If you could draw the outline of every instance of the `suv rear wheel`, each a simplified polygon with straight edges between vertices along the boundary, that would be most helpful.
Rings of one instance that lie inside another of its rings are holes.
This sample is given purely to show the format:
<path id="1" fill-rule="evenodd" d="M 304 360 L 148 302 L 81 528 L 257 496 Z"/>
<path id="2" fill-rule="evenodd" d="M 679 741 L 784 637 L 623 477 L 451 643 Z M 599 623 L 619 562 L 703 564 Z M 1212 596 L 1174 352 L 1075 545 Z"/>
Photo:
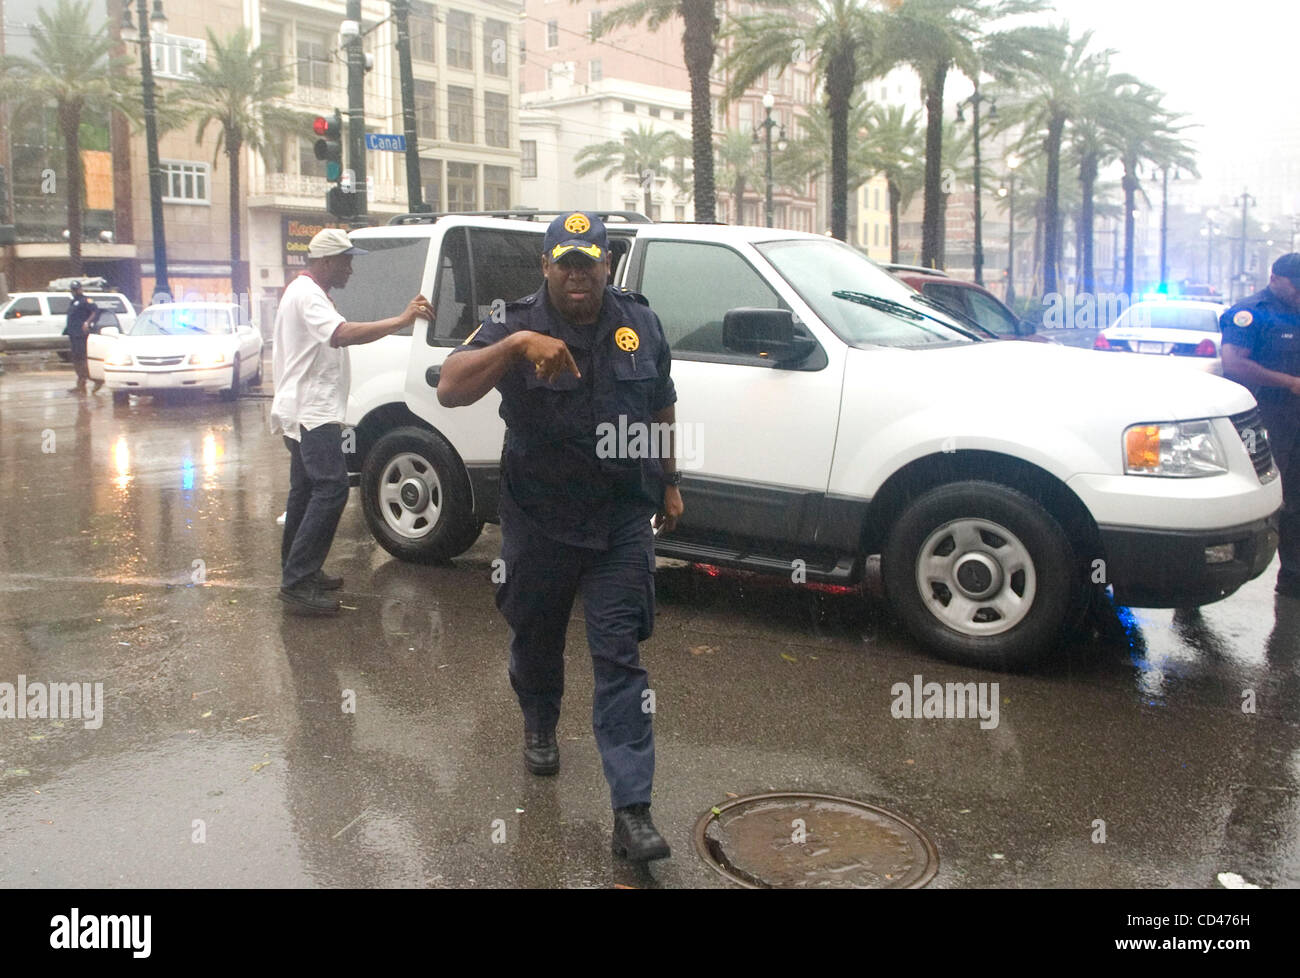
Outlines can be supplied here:
<path id="1" fill-rule="evenodd" d="M 894 524 L 882 556 L 882 576 L 891 604 L 915 637 L 944 658 L 966 665 L 1004 669 L 1028 667 L 1053 651 L 1072 612 L 1077 588 L 1073 550 L 1058 521 L 1033 499 L 1007 486 L 983 481 L 966 481 L 933 488 L 911 503 Z"/>
<path id="2" fill-rule="evenodd" d="M 368 452 L 360 480 L 363 514 L 372 533 L 388 552 L 403 560 L 419 563 L 437 563 L 462 555 L 478 539 L 483 523 L 473 517 L 469 480 L 454 452 L 440 436 L 418 427 L 402 427 L 383 436 Z"/>

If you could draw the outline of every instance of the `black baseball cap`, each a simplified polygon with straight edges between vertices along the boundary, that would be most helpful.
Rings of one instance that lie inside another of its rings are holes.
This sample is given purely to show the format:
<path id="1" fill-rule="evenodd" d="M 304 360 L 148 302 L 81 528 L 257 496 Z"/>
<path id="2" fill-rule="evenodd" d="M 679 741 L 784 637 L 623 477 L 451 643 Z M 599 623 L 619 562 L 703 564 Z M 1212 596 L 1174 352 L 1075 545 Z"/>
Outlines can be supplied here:
<path id="1" fill-rule="evenodd" d="M 605 225 L 596 215 L 588 212 L 575 211 L 555 218 L 549 226 L 544 237 L 543 250 L 546 258 L 553 262 L 571 252 L 583 255 L 595 262 L 604 260 L 608 255 L 608 239 Z"/>
<path id="2" fill-rule="evenodd" d="M 82 290 L 82 283 L 79 281 L 73 281 L 70 285 L 70 290 Z"/>
<path id="3" fill-rule="evenodd" d="M 1293 252 L 1281 256 L 1274 263 L 1272 267 L 1272 274 L 1281 277 L 1289 279 L 1300 288 L 1300 253 Z"/>

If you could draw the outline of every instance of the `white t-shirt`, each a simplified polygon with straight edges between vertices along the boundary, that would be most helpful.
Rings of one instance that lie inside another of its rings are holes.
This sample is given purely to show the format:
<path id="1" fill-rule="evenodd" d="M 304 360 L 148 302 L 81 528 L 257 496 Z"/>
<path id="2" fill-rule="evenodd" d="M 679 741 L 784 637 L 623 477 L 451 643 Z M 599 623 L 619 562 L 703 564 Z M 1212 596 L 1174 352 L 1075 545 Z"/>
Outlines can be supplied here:
<path id="1" fill-rule="evenodd" d="M 301 274 L 288 285 L 279 303 L 274 324 L 273 373 L 275 392 L 271 408 L 271 432 L 299 440 L 299 424 L 309 430 L 326 423 L 343 423 L 350 378 L 347 351 L 342 347 L 331 347 L 330 341 L 337 327 L 345 321 L 322 288 L 308 274 Z"/>

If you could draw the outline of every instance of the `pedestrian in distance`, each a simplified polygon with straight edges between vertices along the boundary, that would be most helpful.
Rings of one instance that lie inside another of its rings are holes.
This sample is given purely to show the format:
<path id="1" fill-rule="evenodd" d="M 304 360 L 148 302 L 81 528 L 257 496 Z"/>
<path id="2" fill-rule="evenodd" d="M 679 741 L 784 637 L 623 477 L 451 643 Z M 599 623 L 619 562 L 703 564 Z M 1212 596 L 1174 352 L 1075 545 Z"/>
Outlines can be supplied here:
<path id="1" fill-rule="evenodd" d="M 71 360 L 76 374 L 76 385 L 67 391 L 83 397 L 87 393 L 86 384 L 89 379 L 87 355 L 88 335 L 95 330 L 101 309 L 85 295 L 80 281 L 73 281 L 69 287 L 73 297 L 67 311 L 64 333 L 69 339 Z M 92 393 L 97 393 L 103 386 L 103 379 L 94 381 Z"/>
<path id="2" fill-rule="evenodd" d="M 281 549 L 282 576 L 279 597 L 294 614 L 337 615 L 341 603 L 326 593 L 343 587 L 343 579 L 325 574 L 323 568 L 350 490 L 343 444 L 343 423 L 349 384 L 348 346 L 372 342 L 433 314 L 428 302 L 421 294 L 410 300 L 402 314 L 373 322 L 347 322 L 329 298 L 329 290 L 345 286 L 352 272 L 352 257 L 369 253 L 353 246 L 345 230 L 327 227 L 315 235 L 309 243 L 307 269 L 287 286 L 276 311 L 273 339 L 273 375 L 275 388 L 270 421 L 272 434 L 282 434 L 290 455 L 290 484 Z"/>
<path id="3" fill-rule="evenodd" d="M 1279 546 L 1280 568 L 1276 585 L 1277 594 L 1300 598 L 1300 252 L 1279 257 L 1273 264 L 1268 286 L 1230 307 L 1221 317 L 1223 375 L 1251 389 L 1258 403 L 1261 419 L 1283 486 L 1284 501 L 1279 520 Z"/>
<path id="4" fill-rule="evenodd" d="M 447 408 L 472 404 L 494 387 L 502 394 L 500 413 L 506 424 L 499 503 L 504 577 L 495 600 L 511 629 L 509 675 L 524 717 L 524 765 L 534 776 L 559 773 L 556 731 L 564 685 L 563 655 L 572 604 L 581 594 L 594 673 L 593 726 L 614 811 L 613 851 L 634 862 L 669 857 L 670 848 L 649 817 L 654 764 L 653 693 L 639 658 L 639 643 L 651 635 L 654 617 L 654 553 L 652 524 L 670 532 L 684 512 L 671 445 L 664 458 L 643 457 L 641 452 L 602 450 L 598 432 L 674 424 L 676 393 L 670 376 L 671 355 L 661 324 L 643 296 L 607 286 L 611 266 L 607 231 L 597 215 L 577 211 L 554 219 L 544 236 L 541 269 L 544 281 L 537 292 L 505 304 L 504 314 L 486 319 L 444 362 L 437 390 L 438 401 Z"/>

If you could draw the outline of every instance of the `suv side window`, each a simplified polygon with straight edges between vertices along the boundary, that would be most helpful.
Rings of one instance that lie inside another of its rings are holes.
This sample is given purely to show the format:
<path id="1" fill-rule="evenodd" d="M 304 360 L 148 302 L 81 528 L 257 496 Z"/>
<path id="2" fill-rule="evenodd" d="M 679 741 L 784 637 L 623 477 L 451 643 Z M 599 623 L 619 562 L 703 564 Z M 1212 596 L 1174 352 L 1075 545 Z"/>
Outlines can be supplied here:
<path id="1" fill-rule="evenodd" d="M 27 297 L 16 300 L 6 311 L 4 319 L 14 319 L 41 314 L 41 307 L 38 299 L 34 297 Z"/>
<path id="2" fill-rule="evenodd" d="M 542 233 L 478 228 L 456 228 L 444 236 L 434 299 L 435 321 L 426 338 L 432 346 L 458 346 L 481 322 L 492 314 L 494 301 L 509 302 L 535 292 L 542 282 L 540 266 Z"/>
<path id="3" fill-rule="evenodd" d="M 70 296 L 49 296 L 47 299 L 51 315 L 66 315 L 71 302 Z M 93 297 L 89 297 L 98 304 L 98 300 Z"/>
<path id="4" fill-rule="evenodd" d="M 370 253 L 353 257 L 353 274 L 347 286 L 331 288 L 330 297 L 340 314 L 349 322 L 370 322 L 400 315 L 419 287 L 424 273 L 429 244 L 428 237 L 394 237 L 390 238 L 368 238 L 359 244 Z M 392 335 L 410 336 L 413 328 L 408 325 Z"/>
<path id="5" fill-rule="evenodd" d="M 1000 336 L 1013 337 L 1018 335 L 1018 323 L 1003 307 L 978 291 L 970 290 L 968 297 L 974 318 L 981 325 Z"/>
<path id="6" fill-rule="evenodd" d="M 743 256 L 726 246 L 706 243 L 671 241 L 648 241 L 642 261 L 639 289 L 649 300 L 651 309 L 659 316 L 674 356 L 689 359 L 692 355 L 731 356 L 723 347 L 723 317 L 728 310 L 739 307 L 782 308 L 787 307 Z"/>

